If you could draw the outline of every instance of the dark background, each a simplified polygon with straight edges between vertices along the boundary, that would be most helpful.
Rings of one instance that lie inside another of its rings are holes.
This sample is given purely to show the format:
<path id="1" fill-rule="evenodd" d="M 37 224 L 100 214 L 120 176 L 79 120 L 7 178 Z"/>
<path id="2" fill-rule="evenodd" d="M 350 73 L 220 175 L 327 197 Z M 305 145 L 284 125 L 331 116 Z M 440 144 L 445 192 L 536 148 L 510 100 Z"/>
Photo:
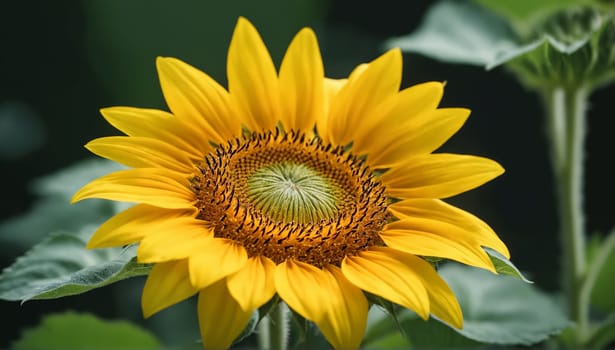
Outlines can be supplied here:
<path id="1" fill-rule="evenodd" d="M 165 108 L 156 78 L 154 62 L 157 55 L 178 57 L 206 71 L 224 84 L 226 51 L 238 14 L 248 17 L 259 30 L 278 64 L 294 33 L 304 26 L 312 26 L 318 34 L 327 74 L 332 77 L 344 77 L 357 64 L 371 60 L 381 53 L 384 40 L 414 31 L 431 1 L 270 1 L 258 2 L 244 1 L 212 2 L 186 1 L 96 1 L 11 1 L 0 4 L 0 162 L 1 176 L 0 219 L 4 220 L 28 211 L 35 198 L 28 186 L 34 179 L 92 156 L 81 146 L 95 137 L 117 134 L 98 114 L 98 108 L 115 105 Z M 499 161 L 507 170 L 504 175 L 489 184 L 450 200 L 489 222 L 509 246 L 513 262 L 546 291 L 558 289 L 558 246 L 554 199 L 544 134 L 544 119 L 537 95 L 521 86 L 510 73 L 501 68 L 489 71 L 473 66 L 443 64 L 415 54 L 404 54 L 404 87 L 420 82 L 433 80 L 448 81 L 442 106 L 470 107 L 473 112 L 465 127 L 444 146 L 445 151 L 482 155 Z M 613 222 L 611 199 L 615 193 L 615 186 L 610 169 L 614 87 L 597 90 L 591 97 L 590 104 L 586 167 L 586 195 L 587 227 L 590 232 L 610 230 Z M 66 309 L 89 310 L 105 317 L 125 317 L 140 322 L 139 297 L 142 279 L 138 278 L 82 295 L 50 301 L 31 301 L 24 304 L 0 301 L 3 329 L 0 336 L 0 348 L 6 347 L 24 328 L 37 324 L 42 314 Z M 7 267 L 22 251 L 0 247 L 0 267 Z"/>

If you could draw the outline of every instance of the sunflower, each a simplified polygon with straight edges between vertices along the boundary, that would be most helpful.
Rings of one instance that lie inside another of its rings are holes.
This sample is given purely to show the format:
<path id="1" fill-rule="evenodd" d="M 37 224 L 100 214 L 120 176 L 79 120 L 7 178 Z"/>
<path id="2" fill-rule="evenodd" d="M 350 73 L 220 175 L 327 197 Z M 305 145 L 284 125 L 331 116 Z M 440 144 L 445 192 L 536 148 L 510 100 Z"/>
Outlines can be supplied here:
<path id="1" fill-rule="evenodd" d="M 486 222 L 441 200 L 484 184 L 504 172 L 502 166 L 489 159 L 466 155 L 433 153 L 463 125 L 470 111 L 462 108 L 437 108 L 443 93 L 443 83 L 429 82 L 400 90 L 402 63 L 401 51 L 393 49 L 369 63 L 357 66 L 347 79 L 326 79 L 315 33 L 305 27 L 291 41 L 278 72 L 258 32 L 248 20 L 239 17 L 229 48 L 227 66 L 228 90 L 197 69 L 175 58 L 158 58 L 156 62 L 162 91 L 171 113 L 159 110 L 125 107 L 104 108 L 101 113 L 109 123 L 127 135 L 98 138 L 85 145 L 91 152 L 130 167 L 94 180 L 76 192 L 73 201 L 96 198 L 137 203 L 100 226 L 87 245 L 91 249 L 138 243 L 138 262 L 154 264 L 143 289 L 142 309 L 146 317 L 196 294 L 200 329 L 204 348 L 228 348 L 245 327 L 254 311 L 277 295 L 294 312 L 315 323 L 334 349 L 359 348 L 364 333 L 369 305 L 366 295 L 375 295 L 412 310 L 425 320 L 431 315 L 455 327 L 462 328 L 462 314 L 456 298 L 425 257 L 448 259 L 496 272 L 483 247 L 489 247 L 508 257 L 508 249 Z"/>

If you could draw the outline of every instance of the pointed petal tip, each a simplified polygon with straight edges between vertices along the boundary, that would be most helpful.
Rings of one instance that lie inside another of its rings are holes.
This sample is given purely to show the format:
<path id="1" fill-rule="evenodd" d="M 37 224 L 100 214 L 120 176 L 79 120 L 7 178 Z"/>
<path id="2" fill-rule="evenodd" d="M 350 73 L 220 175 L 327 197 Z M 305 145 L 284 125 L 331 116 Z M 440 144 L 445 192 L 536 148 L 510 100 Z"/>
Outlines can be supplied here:
<path id="1" fill-rule="evenodd" d="M 390 52 L 395 55 L 400 57 L 400 59 L 402 55 L 401 50 L 400 48 L 396 47 L 394 48 L 393 48 L 387 51 L 388 52 Z"/>
<path id="2" fill-rule="evenodd" d="M 83 190 L 83 187 L 75 193 L 71 198 L 70 200 L 70 204 L 74 204 L 82 200 L 88 198 L 82 194 Z"/>
<path id="3" fill-rule="evenodd" d="M 461 107 L 457 107 L 456 110 L 458 110 L 461 115 L 465 115 L 466 118 L 470 116 L 471 112 L 472 111 L 468 108 Z"/>
<path id="4" fill-rule="evenodd" d="M 313 29 L 309 27 L 304 27 L 295 35 L 298 37 L 303 37 L 305 36 L 309 38 L 313 38 L 316 39 L 316 35 Z"/>
<path id="5" fill-rule="evenodd" d="M 101 107 L 103 108 L 99 108 L 99 112 L 102 116 L 106 118 L 110 110 L 114 108 L 115 107 Z"/>
<path id="6" fill-rule="evenodd" d="M 243 23 L 250 23 L 250 21 L 244 16 L 239 16 L 238 15 L 237 24 L 242 23 L 243 26 Z"/>
<path id="7" fill-rule="evenodd" d="M 163 309 L 163 308 L 156 306 L 155 305 L 148 302 L 142 297 L 141 300 L 141 304 L 142 314 L 144 319 L 148 319 L 149 318 Z"/>
<path id="8" fill-rule="evenodd" d="M 157 70 L 159 73 L 160 76 L 160 71 L 165 70 L 171 63 L 174 59 L 170 57 L 157 56 L 155 62 Z"/>
<path id="9" fill-rule="evenodd" d="M 167 63 L 167 57 L 159 56 L 157 56 L 155 62 L 156 69 L 158 73 L 158 75 L 160 75 L 160 71 L 164 69 L 164 68 Z"/>
<path id="10" fill-rule="evenodd" d="M 463 314 L 462 316 L 461 311 L 459 308 L 459 313 L 457 316 L 456 314 L 454 318 L 448 318 L 444 320 L 440 317 L 436 317 L 432 313 L 431 317 L 434 318 L 438 319 L 439 321 L 444 323 L 450 326 L 451 327 L 453 327 L 458 330 L 464 329 L 463 328 L 464 323 L 463 318 Z"/>
<path id="11" fill-rule="evenodd" d="M 389 64 L 393 64 L 396 66 L 401 66 L 402 64 L 403 59 L 401 51 L 399 48 L 394 48 L 387 51 L 375 60 L 383 59 L 382 60 L 390 61 Z"/>
<path id="12" fill-rule="evenodd" d="M 156 310 L 153 309 L 148 306 L 144 303 L 142 298 L 142 306 L 141 304 L 143 318 L 146 319 L 147 319 L 156 313 Z"/>
<path id="13" fill-rule="evenodd" d="M 97 239 L 96 241 L 93 236 L 86 244 L 86 249 L 90 250 L 93 249 L 101 248 L 99 245 L 100 241 L 99 243 Z"/>
<path id="14" fill-rule="evenodd" d="M 499 163 L 494 161 L 495 162 L 498 174 L 498 176 L 504 173 L 505 172 L 505 168 L 500 164 Z"/>
<path id="15" fill-rule="evenodd" d="M 484 172 L 490 175 L 490 180 L 487 181 L 489 181 L 494 179 L 505 173 L 505 168 L 498 162 L 494 160 L 488 158 L 484 158 L 486 159 L 486 165 L 490 168 Z"/>
<path id="16" fill-rule="evenodd" d="M 178 260 L 163 263 L 155 264 L 149 274 L 143 288 L 141 299 L 141 307 L 144 318 L 147 318 L 158 312 L 178 303 L 196 294 L 198 291 L 190 285 L 187 274 L 187 265 L 185 260 Z"/>
<path id="17" fill-rule="evenodd" d="M 160 311 L 155 308 L 154 308 L 152 303 L 148 301 L 148 298 L 143 298 L 142 296 L 141 300 L 141 304 L 142 314 L 144 319 L 147 319 L 153 315 L 158 311 Z"/>
<path id="18" fill-rule="evenodd" d="M 239 16 L 236 23 L 235 30 L 235 31 L 248 29 L 249 30 L 256 30 L 255 26 L 254 26 L 250 20 L 243 16 Z"/>
<path id="19" fill-rule="evenodd" d="M 97 235 L 95 232 L 94 234 L 86 244 L 86 249 L 91 250 L 93 249 L 110 248 L 122 246 L 125 244 L 116 244 L 103 235 Z M 139 261 L 137 255 L 137 262 L 140 263 L 144 263 L 140 261 Z"/>

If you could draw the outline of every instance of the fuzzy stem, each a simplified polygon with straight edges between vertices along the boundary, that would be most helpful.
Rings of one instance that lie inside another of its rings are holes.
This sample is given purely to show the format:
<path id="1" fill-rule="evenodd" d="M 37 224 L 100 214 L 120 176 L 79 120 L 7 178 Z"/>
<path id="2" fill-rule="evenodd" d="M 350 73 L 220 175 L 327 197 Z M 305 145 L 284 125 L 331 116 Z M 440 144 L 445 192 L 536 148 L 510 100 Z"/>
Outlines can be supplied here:
<path id="1" fill-rule="evenodd" d="M 290 332 L 290 325 L 288 317 L 289 311 L 283 302 L 280 302 L 273 307 L 269 314 L 260 321 L 258 327 L 258 348 L 261 350 L 286 350 L 288 347 L 288 340 Z"/>
<path id="2" fill-rule="evenodd" d="M 575 332 L 575 341 L 579 346 L 584 341 L 588 327 L 588 306 L 581 296 L 581 289 L 586 271 L 586 240 L 584 226 L 583 197 L 583 184 L 584 176 L 583 167 L 586 120 L 585 119 L 587 92 L 584 88 L 555 87 L 546 92 L 546 102 L 548 107 L 548 120 L 552 162 L 559 205 L 559 222 L 560 238 L 562 246 L 562 259 L 564 290 L 566 294 L 569 317 L 576 323 Z"/>

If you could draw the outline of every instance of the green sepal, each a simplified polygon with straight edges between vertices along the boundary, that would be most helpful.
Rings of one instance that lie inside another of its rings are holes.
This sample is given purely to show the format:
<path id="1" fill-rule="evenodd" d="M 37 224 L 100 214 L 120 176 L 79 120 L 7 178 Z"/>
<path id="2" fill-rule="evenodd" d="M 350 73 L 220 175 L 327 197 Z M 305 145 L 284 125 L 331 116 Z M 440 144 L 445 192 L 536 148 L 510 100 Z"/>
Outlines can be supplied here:
<path id="1" fill-rule="evenodd" d="M 527 283 L 534 283 L 526 278 L 516 266 L 509 260 L 504 256 L 498 252 L 492 249 L 488 248 L 482 248 L 486 251 L 499 274 L 511 276 L 521 280 Z"/>
<path id="2" fill-rule="evenodd" d="M 314 323 L 295 312 L 289 308 L 289 311 L 291 315 L 290 320 L 291 329 L 289 343 L 289 348 L 297 350 L 327 349 L 330 346 L 322 334 Z"/>
<path id="3" fill-rule="evenodd" d="M 502 63 L 507 63 L 508 68 L 512 69 L 527 86 L 539 88 L 553 86 L 561 86 L 572 89 L 584 86 L 593 89 L 611 82 L 615 79 L 615 18 L 613 13 L 609 14 L 601 13 L 596 7 L 581 7 L 563 10 L 554 14 L 538 25 L 535 29 L 537 39 L 523 46 L 529 49 L 521 55 L 512 56 Z"/>
<path id="4" fill-rule="evenodd" d="M 402 332 L 404 331 L 396 312 L 392 310 L 388 310 L 379 303 L 373 303 L 370 308 L 368 315 L 368 322 L 366 332 L 363 338 L 361 348 L 366 349 L 391 349 L 410 348 L 410 343 Z"/>
<path id="5" fill-rule="evenodd" d="M 308 336 L 311 330 L 312 325 L 311 325 L 309 320 L 306 319 L 302 316 L 295 312 L 291 309 L 289 309 L 291 315 L 290 320 L 292 328 L 291 336 L 292 334 L 293 338 L 293 342 L 295 345 L 304 343 L 308 340 Z"/>
<path id="6" fill-rule="evenodd" d="M 135 256 L 136 247 L 116 248 L 89 250 L 85 248 L 86 242 L 85 235 L 92 230 L 85 229 L 82 234 L 75 234 L 60 232 L 52 234 L 20 257 L 0 274 L 0 299 L 15 301 L 19 300 L 23 302 L 32 299 L 50 299 L 83 293 L 93 289 L 102 287 L 120 280 L 132 277 L 145 275 L 149 273 L 151 266 L 137 263 Z"/>
<path id="7" fill-rule="evenodd" d="M 277 305 L 281 300 L 277 294 L 275 294 L 271 299 L 260 307 L 258 309 L 259 312 L 259 316 L 258 321 L 259 321 L 270 313 L 273 308 L 277 306 Z"/>
<path id="8" fill-rule="evenodd" d="M 256 329 L 256 328 L 262 317 L 258 309 L 256 309 L 252 314 L 246 326 L 233 342 L 233 345 L 237 344 L 241 342 L 246 338 L 253 334 Z"/>
<path id="9" fill-rule="evenodd" d="M 370 293 L 364 292 L 367 298 L 370 305 L 375 305 L 385 311 L 388 316 L 393 323 L 395 329 L 406 339 L 405 330 L 402 325 L 398 315 L 404 308 L 386 299 Z M 378 333 L 378 331 L 375 332 Z"/>

